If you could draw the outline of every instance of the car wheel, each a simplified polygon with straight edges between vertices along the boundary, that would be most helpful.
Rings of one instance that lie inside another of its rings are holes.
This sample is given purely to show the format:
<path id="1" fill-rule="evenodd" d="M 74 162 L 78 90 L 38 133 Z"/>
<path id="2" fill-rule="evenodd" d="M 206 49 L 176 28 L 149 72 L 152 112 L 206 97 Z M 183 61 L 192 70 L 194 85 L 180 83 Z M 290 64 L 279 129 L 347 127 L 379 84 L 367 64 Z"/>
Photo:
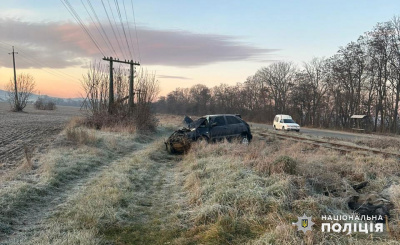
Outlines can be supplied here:
<path id="1" fill-rule="evenodd" d="M 300 130 L 295 130 L 298 132 L 300 132 Z"/>
<path id="2" fill-rule="evenodd" d="M 208 143 L 209 142 L 208 138 L 204 136 L 200 136 L 200 138 L 199 136 L 197 140 L 199 143 L 204 142 Z"/>
<path id="3" fill-rule="evenodd" d="M 240 144 L 247 145 L 250 143 L 250 142 L 247 135 L 242 135 L 240 142 Z"/>
<path id="4" fill-rule="evenodd" d="M 274 130 L 277 130 L 276 126 L 274 124 L 273 126 Z"/>
<path id="5" fill-rule="evenodd" d="M 174 154 L 175 152 L 175 151 L 170 143 L 166 143 L 167 152 L 171 154 Z"/>

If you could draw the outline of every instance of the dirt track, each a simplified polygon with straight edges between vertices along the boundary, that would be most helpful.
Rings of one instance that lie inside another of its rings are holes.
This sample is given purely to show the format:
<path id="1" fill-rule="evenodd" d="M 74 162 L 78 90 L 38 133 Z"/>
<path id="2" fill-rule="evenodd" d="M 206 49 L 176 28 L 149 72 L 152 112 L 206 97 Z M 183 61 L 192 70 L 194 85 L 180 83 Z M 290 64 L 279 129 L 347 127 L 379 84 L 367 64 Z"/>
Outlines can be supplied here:
<path id="1" fill-rule="evenodd" d="M 30 151 L 38 150 L 39 151 L 43 150 L 49 141 L 63 129 L 65 125 L 71 118 L 80 114 L 79 108 L 59 106 L 55 111 L 43 111 L 35 110 L 32 105 L 28 105 L 24 112 L 20 113 L 10 112 L 10 108 L 8 103 L 0 103 L 0 176 L 4 170 L 15 167 L 24 156 L 24 145 Z"/>

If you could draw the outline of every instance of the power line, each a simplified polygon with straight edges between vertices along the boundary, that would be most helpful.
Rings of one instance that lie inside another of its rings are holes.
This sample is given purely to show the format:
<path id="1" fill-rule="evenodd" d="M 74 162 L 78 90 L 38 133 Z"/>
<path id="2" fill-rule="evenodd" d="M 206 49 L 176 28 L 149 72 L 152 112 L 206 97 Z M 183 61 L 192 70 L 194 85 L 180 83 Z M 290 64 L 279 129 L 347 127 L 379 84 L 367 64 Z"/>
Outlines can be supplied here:
<path id="1" fill-rule="evenodd" d="M 117 58 L 117 56 L 118 56 L 110 40 L 109 39 L 107 34 L 104 28 L 103 27 L 103 26 L 96 13 L 96 12 L 93 7 L 90 0 L 87 0 L 88 3 L 98 23 L 104 34 L 104 35 L 106 38 L 112 49 L 112 50 Z"/>
<path id="2" fill-rule="evenodd" d="M 83 1 L 84 0 L 81 0 L 81 2 L 83 6 L 86 11 L 86 12 L 89 16 L 93 24 L 96 28 L 100 35 L 102 39 L 106 45 L 109 51 L 110 50 L 112 49 L 110 47 L 103 36 L 102 32 L 99 29 L 97 25 L 92 17 L 92 16 L 89 12 L 86 6 Z"/>
<path id="3" fill-rule="evenodd" d="M 130 29 L 128 18 L 126 9 L 125 4 L 125 0 L 123 0 L 123 5 L 126 19 L 126 23 L 128 28 L 129 35 L 132 48 L 133 54 L 134 58 L 135 56 L 135 50 L 132 37 L 131 32 L 131 27 Z"/>
<path id="4" fill-rule="evenodd" d="M 109 23 L 111 27 L 116 40 L 120 50 L 121 50 L 121 54 L 124 55 L 123 53 L 123 49 L 121 47 L 120 43 L 116 34 L 113 26 L 111 22 L 111 20 L 108 14 L 107 10 L 103 1 L 104 0 L 101 0 L 102 4 L 106 14 L 109 21 Z"/>
<path id="5" fill-rule="evenodd" d="M 137 46 L 138 48 L 139 60 L 141 63 L 141 56 L 139 44 L 137 32 L 136 23 L 135 17 L 133 4 L 133 0 L 131 0 L 132 11 L 134 23 L 136 36 Z"/>
<path id="6" fill-rule="evenodd" d="M 90 33 L 90 32 L 84 24 L 80 18 L 78 14 L 74 9 L 72 5 L 70 4 L 68 0 L 60 0 L 69 12 L 74 18 L 81 27 L 89 37 L 92 41 L 103 56 L 105 57 L 105 55 L 103 51 L 101 49 L 95 39 Z"/>
<path id="7" fill-rule="evenodd" d="M 40 70 L 42 70 L 47 73 L 54 76 L 62 79 L 66 79 L 74 82 L 80 85 L 80 83 L 78 81 L 79 79 L 68 77 L 64 75 L 58 74 L 55 71 L 47 69 L 43 67 L 40 68 Z M 24 60 L 30 64 L 34 65 L 38 63 L 34 60 L 25 55 L 20 52 L 19 54 L 21 55 L 20 57 Z"/>
<path id="8" fill-rule="evenodd" d="M 29 63 L 34 65 L 38 65 L 43 66 L 38 68 L 39 69 L 41 69 L 55 76 L 61 77 L 65 79 L 66 78 L 70 80 L 72 79 L 74 81 L 79 80 L 79 78 L 73 76 L 61 71 L 55 70 L 50 70 L 45 68 L 46 66 L 48 67 L 52 67 L 50 66 L 44 62 L 37 59 L 32 58 L 33 54 L 24 49 L 18 46 L 15 47 L 19 49 L 19 53 L 21 56 L 21 58 L 26 59 L 24 60 L 29 61 Z M 12 47 L 12 45 L 4 42 L 0 41 L 3 45 L 6 45 Z M 0 48 L 2 48 L 5 50 L 9 50 L 4 48 L 0 46 Z"/>
<path id="9" fill-rule="evenodd" d="M 71 11 L 70 12 L 77 21 L 93 42 L 103 56 L 105 56 L 104 52 L 102 50 L 99 46 L 95 38 L 91 33 L 90 31 L 85 25 L 79 16 L 79 14 L 78 14 L 70 3 L 69 0 L 64 0 L 67 5 L 64 4 L 64 6 L 68 7 L 66 6 L 68 5 Z M 67 9 L 68 11 L 68 8 Z"/>
<path id="10" fill-rule="evenodd" d="M 61 78 L 72 80 L 74 81 L 79 80 L 79 79 L 72 76 L 66 73 L 62 73 L 61 71 L 51 70 L 44 67 L 40 67 L 39 69 L 46 71 L 51 74 L 57 76 Z M 38 61 L 34 59 L 33 59 L 26 55 L 22 52 L 18 53 L 22 56 L 20 57 L 27 59 L 25 60 L 32 62 L 30 63 L 34 65 L 38 64 Z"/>
<path id="11" fill-rule="evenodd" d="M 9 52 L 9 50 L 1 46 L 0 47 L 0 48 L 8 52 Z M 1 41 L 0 40 L 0 42 L 1 42 Z"/>
<path id="12" fill-rule="evenodd" d="M 120 39 L 117 39 L 121 41 L 121 45 L 123 48 L 122 42 L 123 44 L 121 34 L 118 27 L 117 22 L 114 15 L 114 12 L 111 6 L 110 1 L 111 0 L 107 0 L 110 10 L 112 16 L 114 21 L 115 25 L 119 38 Z M 123 58 L 126 59 L 127 55 L 126 54 L 125 49 L 122 49 L 123 54 Z"/>
<path id="13" fill-rule="evenodd" d="M 121 13 L 118 2 L 117 0 L 114 0 L 115 3 L 117 8 L 117 12 L 119 16 L 121 27 L 122 25 L 122 28 L 125 38 L 126 43 L 128 47 L 129 52 L 131 56 L 131 60 L 133 56 L 128 42 L 127 37 L 124 26 L 122 18 Z"/>

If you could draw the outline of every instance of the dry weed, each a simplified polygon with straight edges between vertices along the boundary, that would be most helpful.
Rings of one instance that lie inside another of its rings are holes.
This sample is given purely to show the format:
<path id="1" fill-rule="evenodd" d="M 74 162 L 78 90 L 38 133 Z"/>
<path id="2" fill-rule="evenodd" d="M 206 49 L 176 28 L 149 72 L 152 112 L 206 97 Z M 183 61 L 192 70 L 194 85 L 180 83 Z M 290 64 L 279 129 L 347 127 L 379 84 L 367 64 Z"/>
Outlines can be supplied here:
<path id="1" fill-rule="evenodd" d="M 195 236 L 199 243 L 219 243 L 242 244 L 244 240 L 249 244 L 363 244 L 372 244 L 372 240 L 366 236 L 348 237 L 338 234 L 319 232 L 322 215 L 330 214 L 335 215 L 351 214 L 353 211 L 348 208 L 347 198 L 357 193 L 352 186 L 364 181 L 369 183 L 362 191 L 367 193 L 371 191 L 380 192 L 392 183 L 400 181 L 396 173 L 400 172 L 398 159 L 384 157 L 377 155 L 367 156 L 356 153 L 344 155 L 330 149 L 310 147 L 308 144 L 270 139 L 274 144 L 255 140 L 248 146 L 227 143 L 213 144 L 195 143 L 182 162 L 182 169 L 186 174 L 185 187 L 190 194 L 191 219 L 195 228 L 187 236 Z M 304 235 L 290 224 L 305 213 L 311 215 L 316 223 L 313 233 Z M 392 232 L 378 238 L 390 242 L 399 235 L 392 231 L 399 225 L 397 220 L 393 218 L 388 225 Z M 242 224 L 246 232 L 235 230 L 235 224 Z M 391 210 L 398 215 L 398 202 L 395 210 Z M 191 240 L 187 237 L 186 242 Z"/>
<path id="2" fill-rule="evenodd" d="M 22 165 L 24 165 L 24 168 L 29 169 L 29 170 L 33 168 L 33 164 L 32 159 L 34 155 L 34 147 L 30 146 L 29 146 L 26 144 L 25 143 L 23 147 L 24 151 L 24 154 L 26 162 Z"/>
<path id="3" fill-rule="evenodd" d="M 387 149 L 392 150 L 395 152 L 396 152 L 400 151 L 400 139 L 393 137 L 373 137 L 375 138 L 367 139 L 360 139 L 355 142 L 356 143 L 360 145 L 364 145 L 372 148 L 381 149 Z"/>
<path id="4" fill-rule="evenodd" d="M 73 117 L 68 123 L 66 127 L 67 128 L 76 128 L 82 126 L 84 121 L 82 120 L 85 120 L 81 117 Z"/>
<path id="5" fill-rule="evenodd" d="M 89 130 L 82 128 L 68 127 L 70 128 L 66 128 L 65 132 L 67 140 L 68 140 L 71 142 L 78 144 L 92 144 L 96 142 L 97 140 L 95 135 L 93 132 L 89 132 Z"/>

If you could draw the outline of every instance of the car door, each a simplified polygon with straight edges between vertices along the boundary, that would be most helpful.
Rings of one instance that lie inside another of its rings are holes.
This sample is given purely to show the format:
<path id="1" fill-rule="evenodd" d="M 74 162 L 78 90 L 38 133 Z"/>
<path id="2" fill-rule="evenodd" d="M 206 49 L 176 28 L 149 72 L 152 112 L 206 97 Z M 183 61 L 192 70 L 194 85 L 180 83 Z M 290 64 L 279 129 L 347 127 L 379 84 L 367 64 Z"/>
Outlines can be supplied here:
<path id="1" fill-rule="evenodd" d="M 276 126 L 277 129 L 281 129 L 282 127 L 282 117 L 278 116 Z"/>
<path id="2" fill-rule="evenodd" d="M 210 117 L 210 134 L 211 140 L 216 141 L 218 141 L 223 139 L 229 134 L 225 118 L 224 116 L 216 116 L 214 117 Z"/>
<path id="3" fill-rule="evenodd" d="M 240 136 L 242 133 L 246 131 L 245 125 L 238 119 L 234 116 L 225 116 L 227 123 L 228 131 L 230 139 L 231 138 Z"/>

